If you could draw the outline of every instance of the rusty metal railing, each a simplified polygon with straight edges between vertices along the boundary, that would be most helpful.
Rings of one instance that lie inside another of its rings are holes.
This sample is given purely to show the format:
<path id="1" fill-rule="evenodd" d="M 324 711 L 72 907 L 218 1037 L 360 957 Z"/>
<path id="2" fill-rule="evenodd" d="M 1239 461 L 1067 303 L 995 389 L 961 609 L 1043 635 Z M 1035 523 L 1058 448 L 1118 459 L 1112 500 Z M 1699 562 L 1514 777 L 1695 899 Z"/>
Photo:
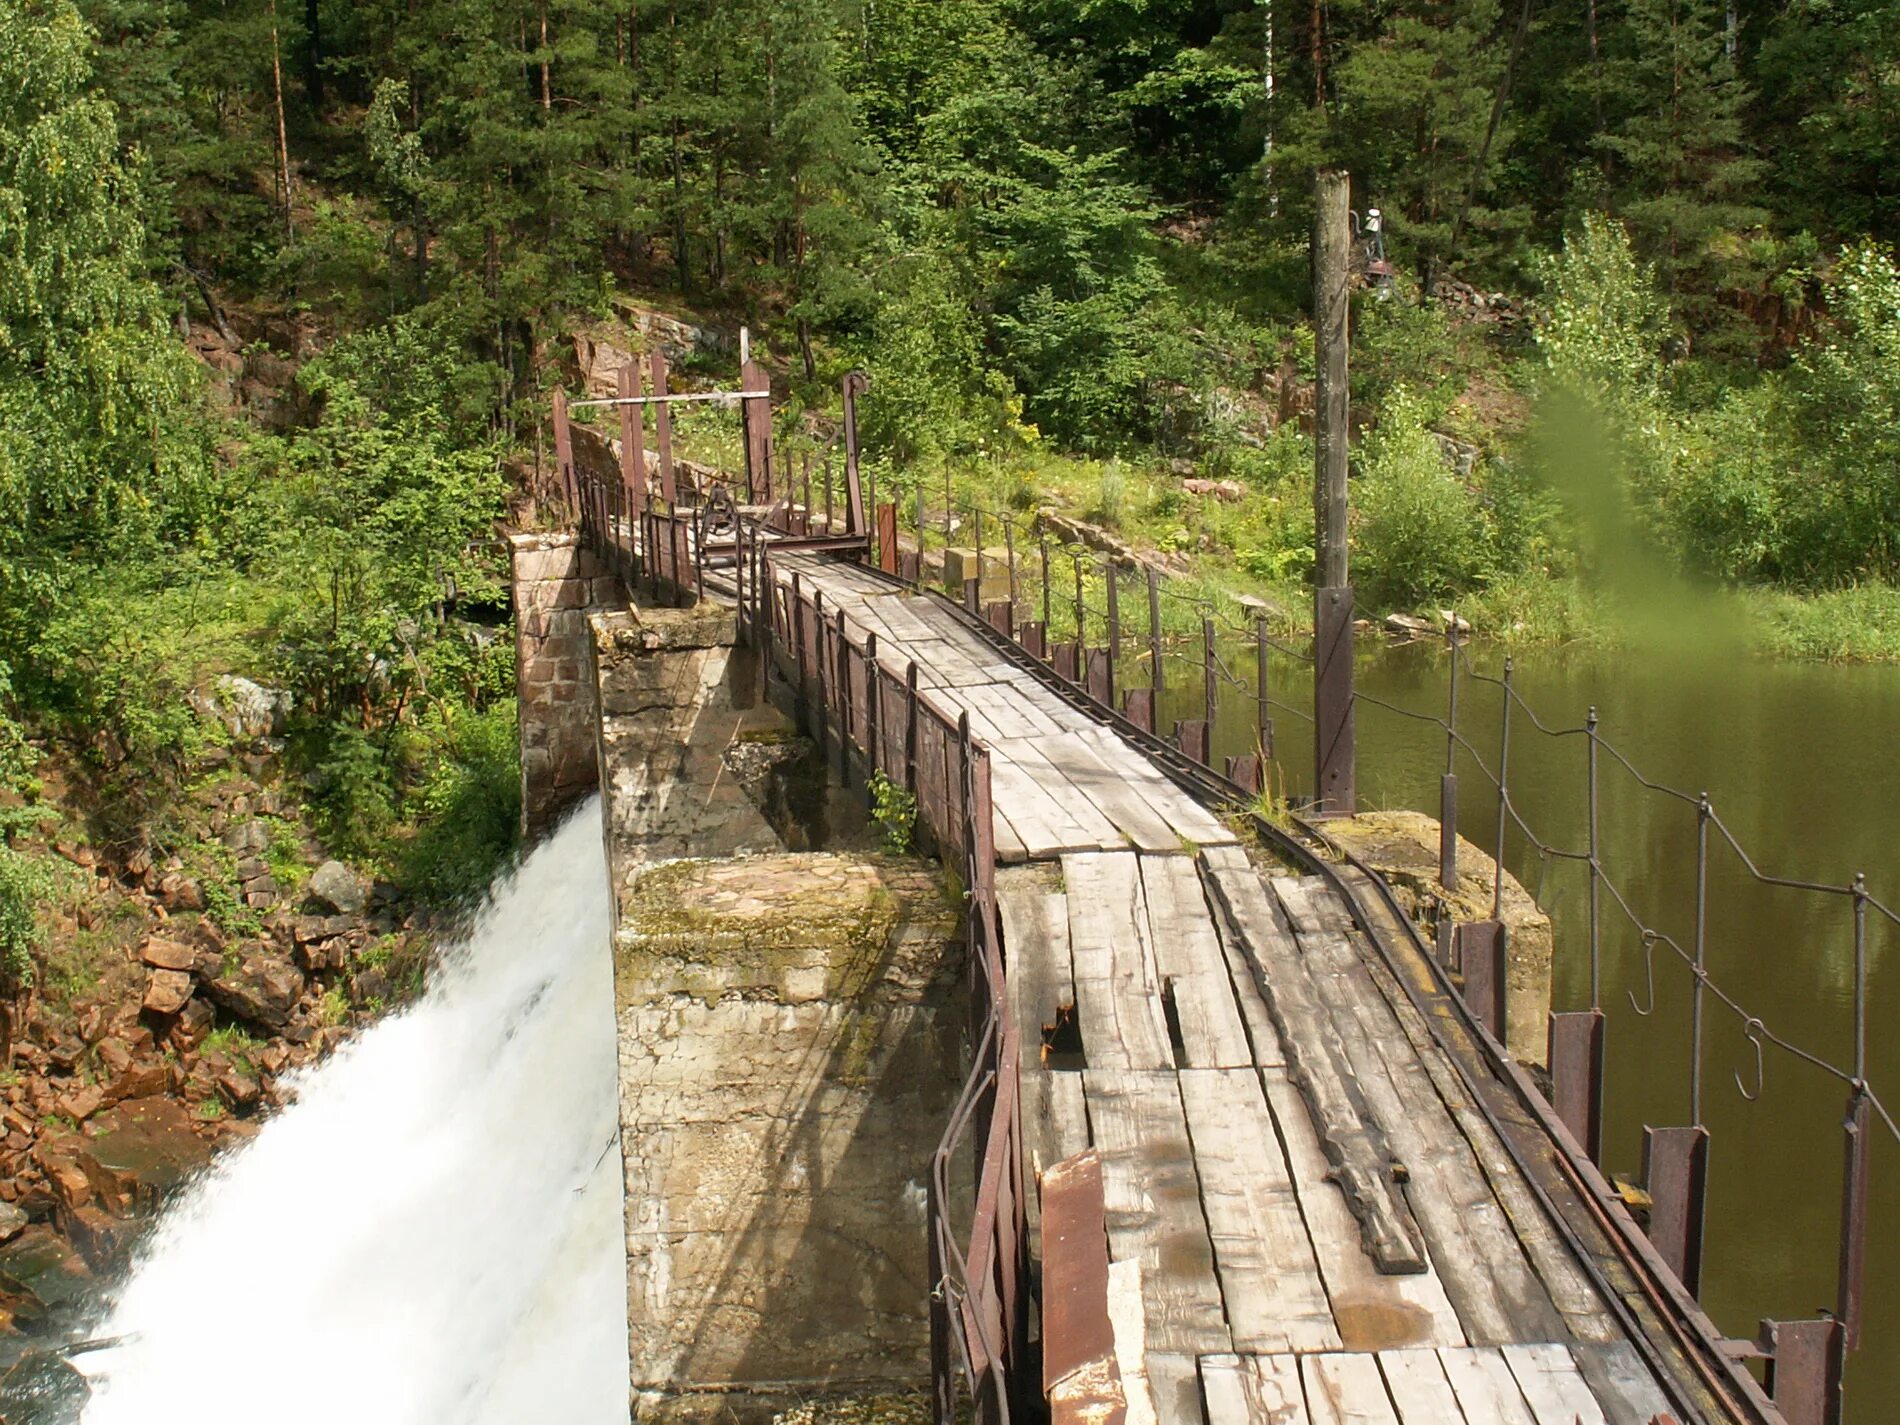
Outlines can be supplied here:
<path id="1" fill-rule="evenodd" d="M 739 566 L 753 571 L 740 606 L 748 637 L 777 656 L 801 725 L 830 757 L 834 743 L 843 775 L 854 752 L 865 775 L 881 774 L 912 797 L 946 864 L 960 872 L 967 900 L 969 997 L 973 1063 L 928 1171 L 927 1203 L 933 1403 L 939 1425 L 959 1418 L 959 1375 L 976 1420 L 993 1425 L 1025 1417 L 1030 1297 L 1018 1095 L 1019 1034 L 1007 1009 L 1004 960 L 994 890 L 995 857 L 989 750 L 971 734 L 967 713 L 952 719 L 919 685 L 919 666 L 907 661 L 901 673 L 879 659 L 875 632 L 854 638 L 841 610 L 827 609 L 821 590 L 774 566 L 775 545 L 758 537 Z M 967 1152 L 975 1166 L 975 1189 L 968 1224 L 961 1228 L 953 1172 Z"/>

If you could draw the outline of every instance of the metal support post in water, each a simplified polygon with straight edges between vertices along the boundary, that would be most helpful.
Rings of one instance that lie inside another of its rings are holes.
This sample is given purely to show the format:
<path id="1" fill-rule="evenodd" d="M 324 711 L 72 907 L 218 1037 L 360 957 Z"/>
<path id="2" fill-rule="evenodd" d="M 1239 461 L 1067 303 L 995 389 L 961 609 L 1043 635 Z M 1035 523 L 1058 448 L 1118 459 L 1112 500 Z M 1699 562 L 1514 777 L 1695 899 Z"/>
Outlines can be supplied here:
<path id="1" fill-rule="evenodd" d="M 1208 757 L 1202 760 L 1210 762 L 1217 716 L 1217 657 L 1214 621 L 1208 617 L 1202 618 L 1203 661 L 1203 694 L 1204 716 L 1207 731 Z"/>
<path id="2" fill-rule="evenodd" d="M 1051 623 L 1052 606 L 1051 561 L 1048 534 L 1045 527 L 1039 531 L 1042 611 L 1042 623 L 1045 640 Z"/>
<path id="3" fill-rule="evenodd" d="M 1078 650 L 1086 650 L 1084 586 L 1083 560 L 1079 553 L 1072 556 L 1074 584 L 1075 643 Z M 1078 651 L 1078 658 L 1085 656 Z"/>
<path id="4" fill-rule="evenodd" d="M 1448 623 L 1447 634 L 1449 659 L 1448 668 L 1447 739 L 1446 768 L 1441 780 L 1439 884 L 1447 891 L 1455 892 L 1457 888 L 1458 860 L 1456 751 L 1458 652 L 1456 620 Z"/>
<path id="5" fill-rule="evenodd" d="M 1549 1014 L 1548 1056 L 1552 1080 L 1551 1104 L 1573 1137 L 1593 1162 L 1601 1163 L 1602 1093 L 1606 1020 L 1600 1009 Z"/>
<path id="6" fill-rule="evenodd" d="M 1648 1234 L 1662 1259 L 1693 1297 L 1699 1295 L 1703 1251 L 1709 1135 L 1704 1127 L 1644 1128 L 1643 1177 L 1652 1201 Z"/>
<path id="7" fill-rule="evenodd" d="M 1152 564 L 1145 567 L 1148 599 L 1149 625 L 1149 648 L 1151 663 L 1150 687 L 1157 703 L 1164 687 L 1162 630 L 1160 604 L 1159 573 Z"/>
<path id="8" fill-rule="evenodd" d="M 1840 1425 L 1844 1403 L 1842 1387 L 1844 1371 L 1845 1333 L 1840 1320 L 1823 1319 L 1788 1322 L 1763 1320 L 1759 1345 L 1768 1357 L 1764 1386 L 1788 1425 Z"/>
<path id="9" fill-rule="evenodd" d="M 1110 557 L 1105 560 L 1107 629 L 1107 655 L 1106 696 L 1101 700 L 1110 707 L 1114 706 L 1121 638 L 1116 565 L 1114 559 Z"/>
<path id="10" fill-rule="evenodd" d="M 1266 615 L 1256 615 L 1256 704 L 1258 753 L 1260 760 L 1261 791 L 1266 789 L 1269 769 L 1273 758 L 1274 728 L 1271 710 L 1269 676 L 1269 656 L 1270 642 Z"/>
<path id="11" fill-rule="evenodd" d="M 1843 1327 L 1846 1350 L 1856 1350 L 1861 1343 L 1870 1162 L 1872 1146 L 1870 1137 L 1872 1101 L 1867 1084 L 1867 921 L 1868 895 L 1865 874 L 1857 874 L 1852 884 L 1854 907 L 1854 1084 L 1844 1123 L 1844 1175 L 1836 1314 Z"/>

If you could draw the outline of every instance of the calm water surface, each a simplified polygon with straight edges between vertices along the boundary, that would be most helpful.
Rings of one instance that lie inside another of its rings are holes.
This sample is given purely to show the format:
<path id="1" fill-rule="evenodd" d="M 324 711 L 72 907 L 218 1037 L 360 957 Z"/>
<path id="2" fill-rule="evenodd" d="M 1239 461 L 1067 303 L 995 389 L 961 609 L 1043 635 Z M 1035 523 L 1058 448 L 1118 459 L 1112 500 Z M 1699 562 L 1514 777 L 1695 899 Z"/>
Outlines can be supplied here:
<path id="1" fill-rule="evenodd" d="M 1577 728 L 1595 704 L 1603 733 L 1645 776 L 1694 796 L 1706 789 L 1718 813 L 1764 873 L 1843 884 L 1864 870 L 1872 893 L 1900 907 L 1900 667 L 1853 668 L 1769 661 L 1681 643 L 1668 649 L 1610 654 L 1534 653 L 1516 659 L 1516 688 L 1548 727 Z M 1744 1100 L 1734 1076 L 1755 1087 L 1755 1055 L 1737 1015 L 1705 1000 L 1702 1118 L 1712 1133 L 1704 1302 L 1726 1332 L 1753 1337 L 1760 1317 L 1809 1318 L 1835 1303 L 1846 1087 L 1824 1073 L 1770 1047 L 1759 1101 Z M 1713 836 L 1706 954 L 1712 980 L 1778 1034 L 1843 1068 L 1852 1065 L 1853 921 L 1850 899 L 1761 887 Z M 1608 1016 L 1605 1168 L 1638 1177 L 1643 1126 L 1689 1123 L 1689 971 L 1665 946 L 1653 952 L 1654 1014 L 1638 1015 L 1630 996 L 1648 1007 L 1652 992 L 1640 936 L 1604 896 L 1600 1001 Z M 1696 807 L 1643 789 L 1606 756 L 1599 777 L 1604 869 L 1642 919 L 1689 945 L 1693 931 Z M 1864 1346 L 1850 1364 L 1849 1418 L 1862 1425 L 1900 1416 L 1900 1151 L 1883 1128 L 1875 1137 Z M 1586 846 L 1586 740 L 1540 735 L 1514 712 L 1510 764 L 1513 800 L 1523 819 L 1547 845 Z M 1358 716 L 1360 805 L 1436 812 L 1446 747 L 1443 731 L 1361 702 Z M 1587 871 L 1540 855 L 1516 829 L 1507 839 L 1507 863 L 1552 915 L 1558 934 L 1554 1008 L 1587 1008 L 1590 997 Z M 1868 1074 L 1900 1117 L 1900 939 L 1870 916 Z M 1428 643 L 1368 650 L 1359 667 L 1359 688 L 1390 704 L 1442 717 L 1446 706 L 1447 653 Z M 1497 766 L 1499 690 L 1460 678 L 1460 731 Z M 1495 844 L 1497 804 L 1467 755 L 1460 753 L 1461 832 L 1488 850 Z M 1311 724 L 1276 709 L 1280 756 L 1297 796 L 1311 783 Z M 1250 690 L 1222 684 L 1216 751 L 1243 751 L 1256 713 Z M 1198 716 L 1202 689 L 1195 670 L 1170 659 L 1163 717 Z M 1310 682 L 1297 662 L 1274 659 L 1273 695 L 1295 708 L 1310 708 Z M 1222 657 L 1251 685 L 1252 648 L 1231 648 Z M 1503 658 L 1478 644 L 1467 655 L 1480 671 L 1497 675 Z"/>

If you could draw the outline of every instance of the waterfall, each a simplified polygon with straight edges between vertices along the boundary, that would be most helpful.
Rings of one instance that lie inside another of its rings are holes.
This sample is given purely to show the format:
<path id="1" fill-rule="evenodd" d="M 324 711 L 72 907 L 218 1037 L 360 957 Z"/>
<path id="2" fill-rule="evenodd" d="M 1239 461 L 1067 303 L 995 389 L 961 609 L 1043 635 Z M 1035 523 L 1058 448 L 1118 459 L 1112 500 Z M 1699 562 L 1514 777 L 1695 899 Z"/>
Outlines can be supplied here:
<path id="1" fill-rule="evenodd" d="M 85 1425 L 306 1425 L 520 1425 L 622 1425 L 628 1418 L 624 1259 L 608 892 L 598 800 L 589 802 L 502 882 L 467 940 L 446 951 L 427 992 L 301 1075 L 295 1100 L 168 1207 L 98 1331 L 127 1343 L 80 1359 L 95 1389 Z"/>

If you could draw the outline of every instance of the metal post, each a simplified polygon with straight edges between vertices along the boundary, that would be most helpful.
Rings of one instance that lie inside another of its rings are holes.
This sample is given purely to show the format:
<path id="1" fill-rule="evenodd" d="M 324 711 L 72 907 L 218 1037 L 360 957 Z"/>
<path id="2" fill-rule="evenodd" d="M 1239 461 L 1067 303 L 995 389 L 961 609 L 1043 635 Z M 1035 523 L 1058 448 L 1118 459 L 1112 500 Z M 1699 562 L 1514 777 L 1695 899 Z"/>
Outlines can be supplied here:
<path id="1" fill-rule="evenodd" d="M 1692 1296 L 1698 1296 L 1703 1254 L 1709 1133 L 1701 1126 L 1644 1128 L 1643 1170 L 1645 1185 L 1652 1199 L 1649 1235 L 1659 1254 Z"/>
<path id="2" fill-rule="evenodd" d="M 823 458 L 823 471 L 825 506 L 825 530 L 827 537 L 835 532 L 834 519 L 834 502 L 832 470 L 829 454 Z"/>
<path id="3" fill-rule="evenodd" d="M 1274 730 L 1271 708 L 1269 684 L 1269 656 L 1270 642 L 1266 615 L 1256 615 L 1256 681 L 1257 727 L 1263 789 L 1269 766 L 1273 758 Z"/>
<path id="4" fill-rule="evenodd" d="M 1441 778 L 1440 839 L 1440 884 L 1447 891 L 1456 892 L 1458 853 L 1456 752 L 1458 648 L 1456 622 L 1452 621 L 1447 628 L 1449 659 L 1446 768 Z"/>
<path id="5" fill-rule="evenodd" d="M 790 599 L 791 632 L 797 685 L 795 691 L 795 720 L 801 731 L 809 728 L 807 692 L 808 667 L 807 663 L 806 640 L 804 634 L 804 605 L 802 597 L 801 576 L 795 569 L 791 574 Z"/>
<path id="6" fill-rule="evenodd" d="M 1602 1104 L 1605 1034 L 1605 1015 L 1595 1007 L 1586 1011 L 1549 1014 L 1548 1056 L 1552 1080 L 1551 1104 L 1571 1134 L 1593 1162 L 1601 1162 Z"/>
<path id="7" fill-rule="evenodd" d="M 1502 882 L 1505 872 L 1505 850 L 1508 814 L 1510 809 L 1508 779 L 1512 692 L 1514 661 L 1508 656 L 1504 663 L 1500 739 L 1497 833 L 1495 845 L 1493 905 L 1492 918 L 1501 923 Z"/>
<path id="8" fill-rule="evenodd" d="M 1598 756 L 1599 724 L 1597 708 L 1592 704 L 1586 715 L 1587 764 L 1588 783 L 1587 798 L 1589 867 L 1588 937 L 1589 943 L 1590 1007 L 1594 1012 L 1601 1009 L 1601 925 L 1600 902 L 1601 880 Z"/>
<path id="9" fill-rule="evenodd" d="M 1150 685 L 1157 702 L 1164 688 L 1162 628 L 1160 606 L 1159 573 L 1153 565 L 1145 565 L 1148 600 L 1151 671 Z"/>
<path id="10" fill-rule="evenodd" d="M 563 389 L 557 387 L 553 393 L 552 410 L 557 472 L 563 498 L 572 510 L 577 504 L 577 497 L 567 398 Z"/>
<path id="11" fill-rule="evenodd" d="M 869 379 L 862 371 L 852 371 L 844 377 L 842 385 L 844 420 L 847 534 L 862 534 L 865 529 L 865 505 L 860 470 L 860 454 L 856 413 L 857 398 L 868 390 Z"/>
<path id="12" fill-rule="evenodd" d="M 801 523 L 804 527 L 801 532 L 809 534 L 809 524 L 812 513 L 812 460 L 809 452 L 804 452 L 801 457 L 803 480 L 803 505 L 804 517 Z"/>
<path id="13" fill-rule="evenodd" d="M 744 436 L 747 503 L 755 504 L 770 487 L 771 479 L 772 449 L 771 407 L 769 399 L 741 396 L 742 431 Z M 748 353 L 742 360 L 740 378 L 742 391 L 769 390 L 769 381 L 762 367 Z"/>
<path id="14" fill-rule="evenodd" d="M 896 503 L 887 503 L 877 507 L 878 515 L 877 521 L 878 567 L 883 571 L 893 575 L 898 572 L 899 560 L 898 510 Z"/>
<path id="15" fill-rule="evenodd" d="M 1858 1349 L 1861 1342 L 1870 1159 L 1871 1096 L 1867 1084 L 1867 945 L 1866 922 L 1868 896 L 1865 874 L 1860 872 L 1853 880 L 1854 924 L 1854 1084 L 1844 1123 L 1844 1177 L 1836 1315 L 1842 1321 L 1846 1350 Z"/>
<path id="16" fill-rule="evenodd" d="M 1013 629 L 1016 621 L 1015 611 L 1018 589 L 1017 573 L 1013 537 L 1013 519 L 1006 515 L 1002 519 L 1004 536 L 1011 625 Z"/>
<path id="17" fill-rule="evenodd" d="M 1217 696 L 1217 660 L 1214 623 L 1210 616 L 1202 619 L 1204 717 L 1211 756 L 1216 720 Z"/>
<path id="18" fill-rule="evenodd" d="M 834 683 L 839 709 L 838 725 L 840 786 L 849 789 L 849 755 L 855 722 L 850 673 L 851 652 L 847 637 L 845 611 L 840 607 L 835 616 L 834 669 Z"/>
<path id="19" fill-rule="evenodd" d="M 1316 347 L 1316 627 L 1317 642 L 1315 697 L 1316 761 L 1315 802 L 1319 815 L 1350 815 L 1355 807 L 1352 641 L 1352 598 L 1348 569 L 1349 316 L 1350 180 L 1344 172 L 1323 169 L 1316 177 L 1313 310 Z"/>
<path id="20" fill-rule="evenodd" d="M 1046 638 L 1051 622 L 1051 565 L 1049 541 L 1046 528 L 1039 531 L 1042 605 L 1042 622 Z"/>
<path id="21" fill-rule="evenodd" d="M 1106 695 L 1102 700 L 1107 706 L 1113 706 L 1117 682 L 1116 671 L 1120 647 L 1120 622 L 1118 598 L 1118 583 L 1115 560 L 1111 556 L 1105 560 L 1108 653 L 1107 658 Z"/>
<path id="22" fill-rule="evenodd" d="M 643 407 L 633 404 L 624 404 L 618 409 L 622 447 L 621 458 L 623 481 L 635 509 L 643 508 L 646 502 L 647 479 L 645 465 Z M 617 372 L 617 394 L 623 398 L 637 398 L 640 394 L 640 371 L 637 361 L 630 361 Z"/>
<path id="23" fill-rule="evenodd" d="M 1707 887 L 1708 871 L 1708 836 L 1712 811 L 1708 794 L 1704 792 L 1699 795 L 1697 818 L 1697 851 L 1694 934 L 1694 973 L 1691 990 L 1691 1010 L 1689 1123 L 1693 1126 L 1701 1127 L 1702 1055 L 1706 969 Z"/>
<path id="24" fill-rule="evenodd" d="M 1086 649 L 1083 559 L 1080 553 L 1072 554 L 1074 582 L 1075 641 L 1078 650 Z M 1078 653 L 1078 657 L 1084 656 Z"/>
<path id="25" fill-rule="evenodd" d="M 677 489 L 672 440 L 670 404 L 662 400 L 655 405 L 655 433 L 661 492 L 670 513 L 677 505 Z M 668 366 L 663 349 L 656 345 L 650 355 L 651 386 L 654 396 L 663 397 L 668 394 Z"/>
<path id="26" fill-rule="evenodd" d="M 918 668 L 914 660 L 907 663 L 906 676 L 906 715 L 904 757 L 904 784 L 906 792 L 914 796 L 917 792 L 916 762 L 919 700 L 918 691 Z"/>
<path id="27" fill-rule="evenodd" d="M 1789 1322 L 1762 1321 L 1760 1344 L 1767 1356 L 1765 1386 L 1787 1425 L 1840 1425 L 1843 1416 L 1844 1332 L 1840 1321 L 1824 1319 Z"/>

